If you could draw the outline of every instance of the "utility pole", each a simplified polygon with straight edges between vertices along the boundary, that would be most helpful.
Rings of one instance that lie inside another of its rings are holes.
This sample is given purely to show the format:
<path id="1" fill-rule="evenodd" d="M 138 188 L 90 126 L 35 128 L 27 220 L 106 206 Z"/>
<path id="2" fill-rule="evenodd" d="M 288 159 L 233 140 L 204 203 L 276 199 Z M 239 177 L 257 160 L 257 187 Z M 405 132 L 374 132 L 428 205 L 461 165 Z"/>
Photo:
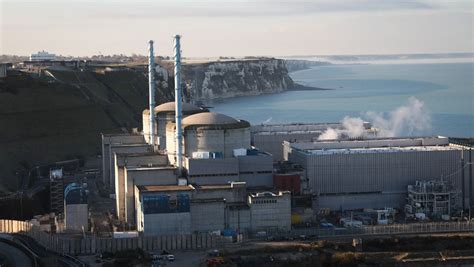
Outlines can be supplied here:
<path id="1" fill-rule="evenodd" d="M 464 162 L 464 150 L 465 149 L 461 150 L 461 166 L 462 184 L 462 208 L 464 212 L 465 206 L 465 179 Z"/>

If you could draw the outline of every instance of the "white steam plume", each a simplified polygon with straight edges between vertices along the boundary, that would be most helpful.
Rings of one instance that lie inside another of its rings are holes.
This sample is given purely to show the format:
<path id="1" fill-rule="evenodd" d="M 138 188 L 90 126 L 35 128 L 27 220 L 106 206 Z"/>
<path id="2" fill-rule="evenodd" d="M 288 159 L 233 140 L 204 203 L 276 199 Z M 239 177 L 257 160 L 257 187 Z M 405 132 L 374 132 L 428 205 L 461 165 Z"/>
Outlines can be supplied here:
<path id="1" fill-rule="evenodd" d="M 366 113 L 367 120 L 371 122 L 372 126 L 378 130 L 377 135 L 379 137 L 394 137 L 404 135 L 411 135 L 414 133 L 423 131 L 431 128 L 431 117 L 425 108 L 423 102 L 414 97 L 409 97 L 407 105 L 401 106 L 390 112 L 386 116 L 382 113 L 378 113 L 370 111 Z M 364 122 L 361 118 L 347 117 L 347 116 L 341 121 L 342 125 L 342 129 L 329 128 L 318 137 L 318 140 L 326 140 L 339 139 L 343 137 L 353 138 L 366 137 L 366 131 L 364 126 Z"/>
<path id="2" fill-rule="evenodd" d="M 407 105 L 399 107 L 389 113 L 387 117 L 380 113 L 370 112 L 366 113 L 367 118 L 371 121 L 373 126 L 379 130 L 377 135 L 383 137 L 394 137 L 404 135 L 411 135 L 414 133 L 423 131 L 431 128 L 431 118 L 429 114 L 426 110 L 423 102 L 414 97 L 409 97 Z"/>
<path id="3" fill-rule="evenodd" d="M 355 118 L 346 116 L 342 121 L 342 124 L 345 130 L 345 134 L 350 138 L 356 138 L 361 137 L 363 136 L 365 132 L 364 121 L 360 118 Z"/>
<path id="4" fill-rule="evenodd" d="M 340 137 L 340 130 L 331 128 L 327 128 L 318 138 L 318 140 L 330 140 L 339 139 Z"/>

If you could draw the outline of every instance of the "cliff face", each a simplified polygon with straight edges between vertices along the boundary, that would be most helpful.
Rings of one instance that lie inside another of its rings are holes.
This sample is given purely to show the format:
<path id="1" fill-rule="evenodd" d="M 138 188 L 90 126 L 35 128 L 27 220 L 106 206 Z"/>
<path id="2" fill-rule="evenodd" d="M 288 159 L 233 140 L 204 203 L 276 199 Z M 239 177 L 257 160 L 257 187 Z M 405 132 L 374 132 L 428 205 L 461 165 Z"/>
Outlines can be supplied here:
<path id="1" fill-rule="evenodd" d="M 288 71 L 284 60 L 276 59 L 256 59 L 252 60 L 214 62 L 183 65 L 183 79 L 186 90 L 193 100 L 207 100 L 219 98 L 227 98 L 239 96 L 249 96 L 270 93 L 276 93 L 293 88 L 295 84 L 288 74 Z"/>

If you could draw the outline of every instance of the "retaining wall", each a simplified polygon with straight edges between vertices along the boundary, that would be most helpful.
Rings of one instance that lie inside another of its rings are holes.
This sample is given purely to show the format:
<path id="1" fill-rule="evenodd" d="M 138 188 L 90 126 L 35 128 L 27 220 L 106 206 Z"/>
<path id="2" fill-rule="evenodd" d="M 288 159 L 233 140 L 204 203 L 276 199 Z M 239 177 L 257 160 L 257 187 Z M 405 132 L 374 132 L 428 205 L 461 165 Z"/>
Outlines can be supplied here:
<path id="1" fill-rule="evenodd" d="M 72 255 L 81 255 L 94 254 L 104 252 L 115 252 L 130 249 L 140 248 L 147 251 L 174 250 L 182 250 L 205 249 L 216 248 L 225 246 L 231 242 L 220 236 L 216 236 L 207 234 L 173 235 L 148 236 L 128 238 L 86 237 L 73 237 L 62 234 L 54 234 L 41 231 L 38 227 L 27 222 L 11 220 L 0 220 L 0 232 L 9 233 L 22 233 L 32 237 L 45 247 L 59 253 L 64 253 Z"/>

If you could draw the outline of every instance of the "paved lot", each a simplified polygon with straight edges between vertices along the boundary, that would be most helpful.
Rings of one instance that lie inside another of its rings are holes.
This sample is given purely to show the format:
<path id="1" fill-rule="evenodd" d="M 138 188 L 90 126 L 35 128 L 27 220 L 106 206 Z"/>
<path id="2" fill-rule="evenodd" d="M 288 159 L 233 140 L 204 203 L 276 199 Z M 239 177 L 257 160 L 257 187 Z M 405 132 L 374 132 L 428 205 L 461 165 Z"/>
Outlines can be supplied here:
<path id="1" fill-rule="evenodd" d="M 162 264 L 162 266 L 171 267 L 179 267 L 183 266 L 188 267 L 195 267 L 199 266 L 201 262 L 205 259 L 206 255 L 206 251 L 189 251 L 173 252 L 169 251 L 175 256 L 175 261 L 171 262 L 167 261 L 160 261 Z"/>

